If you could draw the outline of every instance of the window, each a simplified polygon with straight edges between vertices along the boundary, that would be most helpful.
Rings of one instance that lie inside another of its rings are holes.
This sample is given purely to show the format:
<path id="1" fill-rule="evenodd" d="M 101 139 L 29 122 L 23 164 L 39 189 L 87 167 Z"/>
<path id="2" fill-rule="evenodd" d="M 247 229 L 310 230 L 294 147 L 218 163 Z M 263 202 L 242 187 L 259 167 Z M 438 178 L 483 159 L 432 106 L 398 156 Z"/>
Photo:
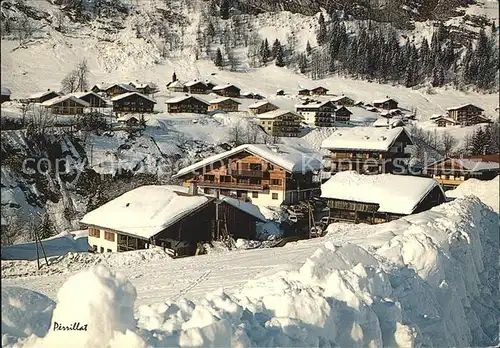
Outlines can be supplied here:
<path id="1" fill-rule="evenodd" d="M 282 185 L 282 179 L 271 179 L 271 185 L 275 185 L 279 186 Z"/>
<path id="2" fill-rule="evenodd" d="M 268 170 L 273 170 L 274 168 L 273 164 L 269 163 L 268 164 Z"/>
<path id="3" fill-rule="evenodd" d="M 92 248 L 94 252 L 97 252 L 98 248 L 97 245 L 93 245 Z"/>
<path id="4" fill-rule="evenodd" d="M 215 176 L 213 175 L 204 175 L 204 181 L 215 181 Z"/>
<path id="5" fill-rule="evenodd" d="M 251 177 L 250 180 L 250 184 L 255 184 L 260 185 L 261 183 L 261 179 L 259 178 Z"/>
<path id="6" fill-rule="evenodd" d="M 258 192 L 252 192 L 252 198 L 258 198 Z"/>
<path id="7" fill-rule="evenodd" d="M 262 170 L 262 165 L 260 164 L 250 164 L 250 170 L 255 170 L 259 171 Z"/>
<path id="8" fill-rule="evenodd" d="M 100 253 L 104 253 L 104 248 L 102 247 L 100 247 Z"/>
<path id="9" fill-rule="evenodd" d="M 221 182 L 225 182 L 230 183 L 231 181 L 231 176 L 220 176 L 220 180 Z"/>
<path id="10" fill-rule="evenodd" d="M 112 232 L 105 231 L 104 236 L 104 237 L 106 240 L 114 242 L 115 240 L 115 234 Z"/>
<path id="11" fill-rule="evenodd" d="M 107 252 L 112 252 L 112 250 L 111 249 L 107 249 Z"/>
<path id="12" fill-rule="evenodd" d="M 272 193 L 272 199 L 274 200 L 278 200 L 278 193 Z"/>
<path id="13" fill-rule="evenodd" d="M 271 127 L 267 127 L 267 130 L 271 130 Z"/>
<path id="14" fill-rule="evenodd" d="M 100 230 L 95 228 L 90 228 L 88 229 L 89 237 L 101 238 L 100 237 Z"/>

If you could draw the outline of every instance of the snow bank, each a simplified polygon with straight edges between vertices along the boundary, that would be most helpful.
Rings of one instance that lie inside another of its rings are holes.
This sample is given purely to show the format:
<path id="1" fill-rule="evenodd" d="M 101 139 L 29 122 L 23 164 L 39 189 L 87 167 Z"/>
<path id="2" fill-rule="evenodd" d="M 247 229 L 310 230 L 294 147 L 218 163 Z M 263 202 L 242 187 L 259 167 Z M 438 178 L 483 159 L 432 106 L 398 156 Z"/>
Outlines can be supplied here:
<path id="1" fill-rule="evenodd" d="M 93 334 L 50 331 L 44 339 L 31 339 L 48 346 L 70 340 L 77 345 L 87 341 L 93 346 L 113 346 L 117 342 L 131 346 L 273 346 L 409 347 L 430 346 L 440 347 L 497 345 L 500 310 L 498 255 L 498 215 L 474 197 L 466 197 L 402 219 L 375 226 L 352 225 L 346 232 L 355 234 L 351 242 L 336 245 L 333 238 L 320 247 L 298 270 L 283 271 L 251 281 L 238 291 L 228 295 L 221 290 L 208 294 L 199 304 L 184 300 L 139 306 L 135 314 L 138 329 L 134 328 L 132 313 L 134 290 L 126 281 L 102 268 L 86 271 L 71 278 L 61 289 L 52 321 L 86 321 Z M 329 236 L 348 225 L 333 224 L 329 226 Z"/>
<path id="2" fill-rule="evenodd" d="M 453 190 L 446 191 L 446 195 L 453 198 L 462 197 L 470 195 L 474 195 L 478 197 L 484 203 L 492 208 L 494 211 L 499 212 L 500 210 L 499 196 L 500 196 L 499 188 L 500 184 L 500 176 L 497 176 L 496 178 L 489 181 L 483 181 L 476 179 L 470 179 L 466 181 Z"/>
<path id="3" fill-rule="evenodd" d="M 64 232 L 48 239 L 42 240 L 44 250 L 47 256 L 58 256 L 63 255 L 69 252 L 88 252 L 89 249 L 87 236 L 76 236 L 70 233 Z M 29 243 L 25 243 L 7 246 L 1 246 L 1 254 L 2 260 L 37 260 L 37 245 L 34 241 Z M 39 249 L 39 258 L 43 257 L 42 249 Z"/>

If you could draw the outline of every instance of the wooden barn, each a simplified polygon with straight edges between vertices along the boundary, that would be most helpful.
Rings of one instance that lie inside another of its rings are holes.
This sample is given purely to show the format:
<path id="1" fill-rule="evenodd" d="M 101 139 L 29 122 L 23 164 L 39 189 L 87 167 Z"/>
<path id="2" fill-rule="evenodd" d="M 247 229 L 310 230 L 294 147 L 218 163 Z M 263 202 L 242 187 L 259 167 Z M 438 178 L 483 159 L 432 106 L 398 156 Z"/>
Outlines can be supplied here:
<path id="1" fill-rule="evenodd" d="M 337 222 L 345 222 L 374 224 L 386 222 L 408 215 L 425 211 L 446 201 L 446 197 L 439 183 L 433 179 L 424 177 L 393 175 L 392 174 L 364 175 L 352 171 L 348 171 L 335 174 L 321 186 L 321 197 L 326 201 L 330 218 Z"/>
<path id="2" fill-rule="evenodd" d="M 266 221 L 256 206 L 226 197 L 217 198 L 213 196 L 200 194 L 195 183 L 191 183 L 190 188 L 179 186 L 142 186 L 128 192 L 86 214 L 80 222 L 89 229 L 89 245 L 97 252 L 119 252 L 149 248 L 156 245 L 171 250 L 175 256 L 195 254 L 198 243 L 209 242 L 215 240 L 221 240 L 230 237 L 234 238 L 256 239 L 256 223 Z"/>
<path id="3" fill-rule="evenodd" d="M 228 97 L 240 97 L 240 88 L 234 85 L 230 84 L 225 84 L 227 85 L 218 85 L 212 88 L 212 91 L 217 94 L 221 96 Z"/>
<path id="4" fill-rule="evenodd" d="M 170 99 L 165 102 L 166 106 L 167 112 L 172 113 L 193 113 L 206 114 L 210 105 L 209 103 L 202 99 L 194 96 L 188 95 L 176 97 Z"/>
<path id="5" fill-rule="evenodd" d="M 310 90 L 311 94 L 314 95 L 326 95 L 329 90 L 326 88 L 322 86 L 318 86 Z"/>
<path id="6" fill-rule="evenodd" d="M 336 110 L 335 111 L 335 121 L 337 122 L 346 123 L 350 121 L 350 118 L 352 114 L 352 112 L 344 106 L 342 106 Z"/>
<path id="7" fill-rule="evenodd" d="M 66 95 L 62 96 L 59 96 L 49 100 L 44 101 L 44 102 L 40 104 L 50 110 L 53 114 L 68 115 L 76 115 L 83 114 L 86 108 L 90 107 L 89 103 L 74 96 L 70 95 Z"/>
<path id="8" fill-rule="evenodd" d="M 205 94 L 211 91 L 210 90 L 210 89 L 204 82 L 196 80 L 192 80 L 194 81 L 189 81 L 184 84 L 184 91 L 190 94 Z"/>
<path id="9" fill-rule="evenodd" d="M 136 88 L 129 84 L 123 83 L 119 83 L 117 84 L 113 84 L 107 87 L 105 91 L 105 92 L 109 97 L 113 97 L 118 95 L 123 94 L 130 92 L 139 92 Z"/>
<path id="10" fill-rule="evenodd" d="M 298 91 L 298 95 L 309 96 L 311 94 L 311 90 L 307 89 L 301 89 Z"/>
<path id="11" fill-rule="evenodd" d="M 217 98 L 210 101 L 209 102 L 208 111 L 217 110 L 219 110 L 227 112 L 237 112 L 238 108 L 241 103 L 232 99 L 228 97 L 223 97 L 221 98 Z"/>
<path id="12" fill-rule="evenodd" d="M 385 98 L 387 99 L 374 100 L 372 103 L 375 108 L 383 109 L 388 110 L 397 109 L 398 107 L 398 102 L 395 100 L 391 98 Z"/>
<path id="13" fill-rule="evenodd" d="M 154 109 L 154 105 L 157 104 L 155 100 L 147 96 L 137 92 L 126 92 L 128 93 L 121 94 L 114 97 L 110 100 L 113 104 L 113 111 L 117 113 L 152 113 Z"/>
<path id="14" fill-rule="evenodd" d="M 268 101 L 260 101 L 249 105 L 248 108 L 249 113 L 256 115 L 275 110 L 279 109 L 278 108 L 277 106 L 273 104 Z"/>
<path id="15" fill-rule="evenodd" d="M 335 104 L 337 105 L 348 106 L 354 106 L 354 100 L 344 95 L 340 95 L 342 96 L 337 96 L 329 100 L 331 101 Z"/>

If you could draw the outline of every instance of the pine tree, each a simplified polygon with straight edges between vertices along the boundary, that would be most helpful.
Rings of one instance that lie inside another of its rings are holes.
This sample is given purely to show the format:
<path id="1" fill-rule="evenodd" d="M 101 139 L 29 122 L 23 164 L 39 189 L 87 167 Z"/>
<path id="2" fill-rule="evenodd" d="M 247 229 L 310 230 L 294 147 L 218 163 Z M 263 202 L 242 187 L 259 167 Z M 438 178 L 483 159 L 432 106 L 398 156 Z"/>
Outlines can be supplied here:
<path id="1" fill-rule="evenodd" d="M 481 128 L 480 128 L 475 132 L 474 133 L 472 139 L 472 155 L 484 155 L 486 151 L 487 141 L 485 137 L 485 131 Z"/>
<path id="2" fill-rule="evenodd" d="M 306 51 L 307 55 L 310 55 L 311 53 L 312 47 L 311 49 L 310 43 L 308 40 L 306 46 Z"/>
<path id="3" fill-rule="evenodd" d="M 276 58 L 275 65 L 279 67 L 284 67 L 285 65 L 283 54 L 283 50 L 281 44 L 277 49 L 276 55 L 275 56 Z"/>
<path id="4" fill-rule="evenodd" d="M 222 53 L 220 49 L 221 48 L 217 48 L 216 55 L 214 61 L 215 66 L 220 67 L 224 66 L 223 65 L 223 60 Z"/>
<path id="5" fill-rule="evenodd" d="M 177 77 L 175 72 L 173 72 L 172 77 L 172 82 L 173 82 L 177 81 Z"/>
<path id="6" fill-rule="evenodd" d="M 213 42 L 213 38 L 215 35 L 215 28 L 212 22 L 209 22 L 207 26 L 206 33 L 207 37 L 209 37 Z"/>
<path id="7" fill-rule="evenodd" d="M 321 46 L 326 42 L 327 36 L 327 28 L 325 23 L 324 22 L 319 24 L 319 28 L 316 37 L 318 45 Z M 322 18 L 321 16 L 320 18 Z"/>
<path id="8" fill-rule="evenodd" d="M 281 44 L 279 40 L 277 39 L 276 39 L 273 44 L 273 46 L 271 52 L 271 56 L 275 58 L 276 58 L 278 51 L 281 50 Z"/>
<path id="9" fill-rule="evenodd" d="M 229 18 L 229 9 L 230 7 L 229 0 L 221 0 L 220 8 L 219 13 L 221 18 L 225 20 Z"/>
<path id="10" fill-rule="evenodd" d="M 263 64 L 267 63 L 268 60 L 271 54 L 267 38 L 261 42 L 260 50 L 259 50 L 261 61 Z"/>
<path id="11" fill-rule="evenodd" d="M 308 61 L 306 55 L 302 53 L 300 53 L 298 57 L 298 66 L 301 73 L 305 73 L 308 67 Z"/>
<path id="12" fill-rule="evenodd" d="M 325 20 L 322 12 L 321 12 L 318 18 L 318 24 L 320 24 L 320 25 L 325 23 Z"/>

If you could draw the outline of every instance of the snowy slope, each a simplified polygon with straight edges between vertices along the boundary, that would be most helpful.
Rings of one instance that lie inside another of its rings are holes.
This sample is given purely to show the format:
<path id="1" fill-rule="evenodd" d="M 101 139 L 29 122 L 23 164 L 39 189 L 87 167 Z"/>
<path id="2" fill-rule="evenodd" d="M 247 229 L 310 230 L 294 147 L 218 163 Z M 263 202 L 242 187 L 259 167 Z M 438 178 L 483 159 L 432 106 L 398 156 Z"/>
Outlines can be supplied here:
<path id="1" fill-rule="evenodd" d="M 344 347 L 389 346 L 481 346 L 498 344 L 498 320 L 500 313 L 498 286 L 498 265 L 495 261 L 498 245 L 498 216 L 475 198 L 464 198 L 436 207 L 429 211 L 385 224 L 372 226 L 336 224 L 330 225 L 327 237 L 307 241 L 279 249 L 263 249 L 212 255 L 119 267 L 116 276 L 103 267 L 88 269 L 67 279 L 67 274 L 3 280 L 4 286 L 19 285 L 44 292 L 54 299 L 58 287 L 65 282 L 58 294 L 52 322 L 84 322 L 89 324 L 88 332 L 52 331 L 41 341 L 33 336 L 20 344 L 27 347 L 42 344 L 54 346 L 70 340 L 74 346 L 119 346 L 125 344 L 130 347 L 151 346 L 250 346 L 340 346 Z M 28 318 L 25 323 L 18 324 L 21 329 L 32 324 Z M 108 325 L 92 325 L 105 319 Z M 195 304 L 180 298 L 196 299 Z"/>

